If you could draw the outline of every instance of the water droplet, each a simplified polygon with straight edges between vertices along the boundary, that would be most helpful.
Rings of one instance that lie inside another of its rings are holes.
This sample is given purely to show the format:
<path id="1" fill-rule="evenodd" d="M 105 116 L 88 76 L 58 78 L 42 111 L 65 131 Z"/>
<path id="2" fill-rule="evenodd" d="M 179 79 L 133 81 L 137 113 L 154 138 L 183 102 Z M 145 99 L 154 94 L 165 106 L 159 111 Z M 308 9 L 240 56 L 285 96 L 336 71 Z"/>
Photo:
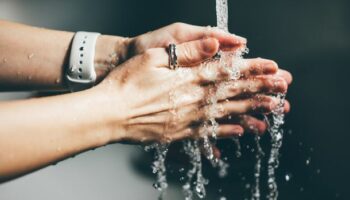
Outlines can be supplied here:
<path id="1" fill-rule="evenodd" d="M 220 197 L 220 200 L 227 200 L 227 198 L 225 197 Z"/>
<path id="2" fill-rule="evenodd" d="M 317 174 L 320 174 L 321 172 L 320 168 L 319 170 L 318 168 L 316 171 Z"/>
<path id="3" fill-rule="evenodd" d="M 7 63 L 7 58 L 3 58 L 3 63 Z"/>
<path id="4" fill-rule="evenodd" d="M 287 182 L 291 180 L 290 179 L 292 178 L 292 175 L 290 174 L 286 174 L 285 177 L 285 179 Z"/>
<path id="5" fill-rule="evenodd" d="M 28 55 L 28 58 L 29 60 L 33 58 L 34 57 L 34 53 L 32 53 Z"/>
<path id="6" fill-rule="evenodd" d="M 309 165 L 311 161 L 310 157 L 309 159 L 308 157 L 306 160 L 306 165 Z"/>
<path id="7" fill-rule="evenodd" d="M 59 84 L 60 83 L 60 79 L 58 77 L 55 81 L 55 84 Z"/>

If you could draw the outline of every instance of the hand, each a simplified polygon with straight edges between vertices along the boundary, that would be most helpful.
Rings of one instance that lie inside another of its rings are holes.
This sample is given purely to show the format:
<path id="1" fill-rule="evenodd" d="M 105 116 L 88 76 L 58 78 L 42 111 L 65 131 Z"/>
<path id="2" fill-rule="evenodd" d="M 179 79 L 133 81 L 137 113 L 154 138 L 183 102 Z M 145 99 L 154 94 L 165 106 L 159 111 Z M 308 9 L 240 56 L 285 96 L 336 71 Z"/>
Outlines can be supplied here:
<path id="1" fill-rule="evenodd" d="M 233 51 L 245 47 L 246 43 L 246 39 L 220 30 L 215 28 L 207 27 L 195 26 L 187 24 L 181 23 L 175 23 L 160 29 L 146 33 L 136 37 L 130 39 L 126 39 L 122 42 L 116 43 L 116 47 L 113 47 L 113 49 L 118 49 L 117 46 L 121 46 L 122 47 L 118 54 L 121 55 L 116 61 L 122 62 L 126 59 L 138 54 L 145 52 L 147 49 L 161 47 L 166 48 L 169 43 L 173 43 L 177 44 L 194 40 L 210 37 L 216 38 L 219 42 L 220 49 L 226 51 Z M 266 128 L 262 128 L 264 123 L 257 120 L 251 121 L 250 119 L 249 126 L 244 126 L 246 131 L 252 131 L 252 128 L 247 127 L 254 127 L 254 130 L 258 129 L 260 132 L 264 132 Z M 102 74 L 100 73 L 103 77 L 107 75 L 108 70 L 102 70 Z M 107 40 L 106 41 L 107 43 L 112 44 L 114 43 Z M 248 124 L 248 122 L 244 122 L 244 119 L 241 124 Z M 105 45 L 103 45 L 101 49 L 105 49 Z M 107 63 L 104 60 L 103 63 Z M 248 117 L 249 119 L 252 117 Z M 98 79 L 102 80 L 101 78 Z"/>
<path id="2" fill-rule="evenodd" d="M 199 137 L 199 129 L 193 125 L 205 119 L 208 106 L 203 100 L 210 87 L 209 83 L 213 81 L 212 77 L 207 77 L 198 65 L 205 60 L 212 57 L 219 50 L 220 42 L 214 38 L 208 38 L 189 42 L 177 45 L 179 66 L 194 66 L 186 68 L 181 68 L 177 71 L 168 69 L 168 54 L 164 48 L 149 49 L 127 61 L 110 73 L 108 77 L 99 85 L 92 89 L 103 93 L 106 97 L 107 102 L 104 106 L 107 117 L 106 122 L 110 128 L 112 135 L 111 142 L 121 141 L 139 143 L 156 142 L 168 142 L 190 137 Z M 254 94 L 266 91 L 273 92 L 286 91 L 287 84 L 281 80 L 282 84 L 265 85 L 260 87 L 258 83 L 255 90 L 245 91 L 243 83 L 238 82 L 238 86 L 225 88 L 228 90 L 233 89 L 227 96 L 221 98 L 218 104 L 222 111 L 215 117 L 220 118 L 233 114 L 238 115 L 253 113 L 270 112 L 278 103 L 276 99 L 263 95 L 259 98 L 243 99 L 228 101 L 220 101 L 229 98 L 238 97 L 244 93 Z M 261 59 L 247 60 L 247 66 L 240 69 L 242 74 L 248 77 L 253 75 L 257 76 L 277 73 L 277 65 L 272 61 Z M 240 125 L 226 124 L 219 127 L 218 137 L 229 137 L 242 134 L 243 130 Z M 216 81 L 224 80 L 229 74 L 217 66 L 213 65 L 220 76 L 216 77 Z M 256 70 L 258 65 L 260 70 Z"/>
<path id="3" fill-rule="evenodd" d="M 245 38 L 232 34 L 228 33 L 216 28 L 209 27 L 196 26 L 183 23 L 175 23 L 153 31 L 149 32 L 130 39 L 128 47 L 129 51 L 128 58 L 133 56 L 144 52 L 148 49 L 153 48 L 160 48 L 158 47 L 166 48 L 170 43 L 179 44 L 186 42 L 197 40 L 210 37 L 217 39 L 219 42 L 220 49 L 226 51 L 233 51 L 238 48 L 241 48 L 245 46 L 247 42 Z"/>
<path id="4" fill-rule="evenodd" d="M 219 42 L 219 49 L 226 51 L 233 51 L 239 48 L 244 48 L 247 42 L 245 38 L 233 34 L 227 33 L 216 28 L 196 26 L 183 23 L 175 23 L 153 31 L 131 38 L 124 38 L 113 36 L 103 35 L 98 38 L 96 45 L 95 66 L 97 73 L 97 81 L 99 82 L 103 80 L 110 70 L 116 67 L 128 59 L 134 56 L 142 53 L 151 48 L 166 48 L 170 43 L 179 44 L 190 41 L 202 39 L 210 37 L 217 39 Z"/>

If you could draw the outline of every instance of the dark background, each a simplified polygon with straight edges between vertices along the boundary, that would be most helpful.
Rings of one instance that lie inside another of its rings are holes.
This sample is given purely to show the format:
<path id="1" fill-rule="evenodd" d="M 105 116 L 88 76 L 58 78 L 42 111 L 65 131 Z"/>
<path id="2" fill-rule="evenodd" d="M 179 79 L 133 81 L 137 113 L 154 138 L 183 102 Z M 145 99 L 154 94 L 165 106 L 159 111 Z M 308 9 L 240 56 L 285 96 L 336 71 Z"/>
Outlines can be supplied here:
<path id="1" fill-rule="evenodd" d="M 350 155 L 348 148 L 350 139 L 349 124 L 349 82 L 350 24 L 350 1 L 342 0 L 293 0 L 229 0 L 229 31 L 248 38 L 249 57 L 263 57 L 272 59 L 279 63 L 279 66 L 292 72 L 294 80 L 287 96 L 292 106 L 291 114 L 287 115 L 285 128 L 286 132 L 282 150 L 281 165 L 278 171 L 278 179 L 280 190 L 280 199 L 350 199 L 349 183 Z M 215 0 L 138 0 L 60 1 L 46 1 L 42 0 L 28 1 L 1 1 L 2 10 L 8 12 L 5 18 L 44 27 L 74 31 L 84 30 L 131 37 L 178 21 L 203 26 L 216 24 L 215 9 Z M 243 157 L 239 159 L 232 158 L 234 147 L 228 142 L 221 142 L 225 154 L 231 162 L 230 176 L 222 180 L 216 179 L 210 167 L 206 167 L 205 172 L 212 180 L 208 187 L 210 192 L 217 195 L 216 199 L 223 195 L 230 199 L 242 199 L 249 196 L 249 189 L 244 189 L 251 180 L 254 161 L 250 149 L 245 148 L 253 139 L 250 135 L 243 137 Z M 149 163 L 133 161 L 136 172 L 149 175 Z M 268 134 L 263 138 L 264 150 L 268 150 Z M 286 174 L 292 177 L 289 181 L 284 180 Z M 7 10 L 6 5 L 10 8 L 18 7 L 12 11 Z M 266 187 L 264 176 L 262 188 Z M 310 160 L 310 165 L 306 164 L 306 159 Z"/>

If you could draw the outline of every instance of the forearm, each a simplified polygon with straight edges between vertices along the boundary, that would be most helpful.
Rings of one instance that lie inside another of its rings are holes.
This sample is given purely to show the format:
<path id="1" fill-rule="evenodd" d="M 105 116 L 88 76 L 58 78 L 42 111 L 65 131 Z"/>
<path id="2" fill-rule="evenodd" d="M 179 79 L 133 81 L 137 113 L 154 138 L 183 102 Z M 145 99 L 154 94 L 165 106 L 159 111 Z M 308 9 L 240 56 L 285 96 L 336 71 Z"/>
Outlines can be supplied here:
<path id="1" fill-rule="evenodd" d="M 6 178 L 28 172 L 47 165 L 86 150 L 107 144 L 112 141 L 118 141 L 118 136 L 110 129 L 108 124 L 111 111 L 108 98 L 104 95 L 96 90 L 86 90 L 88 91 L 57 96 L 34 99 L 0 103 L 0 174 L 0 180 Z"/>
<path id="2" fill-rule="evenodd" d="M 65 83 L 64 74 L 68 62 L 70 51 L 70 46 L 74 33 L 70 32 L 50 30 L 46 29 L 33 27 L 0 20 L 0 90 L 6 91 L 13 90 L 63 90 L 68 89 Z M 111 67 L 115 66 L 124 61 L 126 57 L 128 39 L 114 36 L 105 36 L 103 35 L 98 38 L 96 45 L 95 65 L 98 81 L 102 80 L 105 75 L 107 74 Z"/>

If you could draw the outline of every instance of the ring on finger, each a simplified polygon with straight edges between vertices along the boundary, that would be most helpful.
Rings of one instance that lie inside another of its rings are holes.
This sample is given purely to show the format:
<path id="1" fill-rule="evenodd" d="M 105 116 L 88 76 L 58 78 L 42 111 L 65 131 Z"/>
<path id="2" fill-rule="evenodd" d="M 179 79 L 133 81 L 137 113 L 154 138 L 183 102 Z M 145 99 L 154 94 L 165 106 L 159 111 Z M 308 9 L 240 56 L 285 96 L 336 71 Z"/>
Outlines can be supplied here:
<path id="1" fill-rule="evenodd" d="M 177 57 L 176 50 L 176 45 L 172 43 L 173 44 L 169 44 L 168 48 L 169 60 L 169 68 L 173 70 L 177 69 L 178 67 Z"/>

